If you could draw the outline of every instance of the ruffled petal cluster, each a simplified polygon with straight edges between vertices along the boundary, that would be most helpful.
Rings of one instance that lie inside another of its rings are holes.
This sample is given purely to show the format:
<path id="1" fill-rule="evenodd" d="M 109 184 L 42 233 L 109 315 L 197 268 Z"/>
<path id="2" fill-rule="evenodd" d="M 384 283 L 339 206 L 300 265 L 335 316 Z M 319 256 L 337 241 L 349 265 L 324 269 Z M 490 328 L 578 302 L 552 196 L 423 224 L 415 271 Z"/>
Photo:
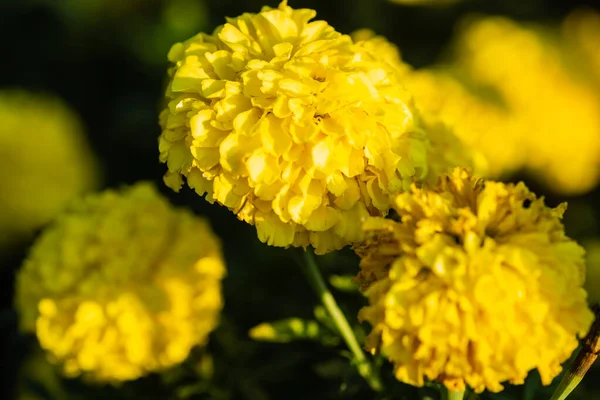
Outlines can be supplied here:
<path id="1" fill-rule="evenodd" d="M 590 190 L 600 181 L 600 97 L 597 92 L 597 87 L 580 66 L 586 64 L 585 60 L 574 57 L 570 44 L 565 47 L 557 34 L 553 35 L 498 17 L 473 20 L 463 28 L 455 45 L 455 67 L 480 84 L 485 85 L 497 92 L 519 129 L 520 141 L 516 143 L 509 142 L 513 134 L 500 137 L 505 143 L 497 149 L 522 146 L 525 156 L 525 167 L 554 191 L 566 194 L 579 194 Z"/>
<path id="2" fill-rule="evenodd" d="M 373 31 L 369 29 L 360 29 L 351 33 L 350 35 L 352 39 L 356 44 L 357 48 L 369 53 L 380 61 L 388 64 L 397 71 L 401 75 L 405 75 L 413 69 L 402 60 L 401 54 L 399 48 L 395 45 L 387 40 L 384 36 L 378 35 Z"/>
<path id="3" fill-rule="evenodd" d="M 140 183 L 118 192 L 110 191 L 84 198 L 58 217 L 43 233 L 34 245 L 17 278 L 16 307 L 20 314 L 22 330 L 35 332 L 41 345 L 49 354 L 51 360 L 62 365 L 67 376 L 83 375 L 95 380 L 112 382 L 135 379 L 149 372 L 160 370 L 184 361 L 193 346 L 205 344 L 209 333 L 216 327 L 222 305 L 221 280 L 226 272 L 218 239 L 211 230 L 207 222 L 185 210 L 175 209 L 148 183 Z"/>
<path id="4" fill-rule="evenodd" d="M 168 104 L 161 114 L 160 159 L 169 166 L 164 181 L 177 192 L 184 182 L 209 201 L 225 205 L 241 219 L 256 226 L 259 240 L 275 246 L 313 246 L 318 254 L 337 249 L 362 238 L 361 219 L 369 215 L 383 215 L 388 211 L 392 195 L 407 189 L 412 182 L 425 180 L 429 175 L 431 141 L 414 114 L 415 110 L 396 67 L 375 55 L 370 47 L 336 31 L 324 21 L 311 21 L 317 13 L 308 9 L 291 9 L 284 0 L 277 8 L 264 7 L 258 14 L 247 13 L 229 20 L 211 35 L 202 33 L 172 47 L 168 59 L 173 63 L 166 95 Z"/>
<path id="5" fill-rule="evenodd" d="M 479 393 L 485 389 L 496 392 L 502 390 L 502 382 L 522 383 L 530 370 L 537 369 L 544 384 L 549 384 L 561 370 L 561 363 L 566 361 L 592 323 L 593 316 L 586 303 L 586 293 L 582 286 L 584 278 L 584 250 L 565 235 L 561 220 L 565 205 L 550 209 L 521 183 L 516 185 L 485 181 L 472 177 L 463 169 L 456 169 L 453 174 L 443 177 L 437 186 L 430 190 L 412 187 L 411 191 L 397 196 L 395 209 L 400 221 L 377 218 L 368 219 L 364 227 L 369 233 L 368 239 L 356 249 L 361 258 L 361 271 L 357 278 L 370 302 L 360 311 L 359 318 L 373 325 L 365 346 L 372 352 L 380 351 L 393 363 L 396 377 L 406 383 L 422 386 L 427 379 L 441 381 L 452 390 L 463 390 L 467 384 Z"/>
<path id="6" fill-rule="evenodd" d="M 49 96 L 14 90 L 0 91 L 0 182 L 0 248 L 6 248 L 18 241 L 28 239 L 32 232 L 46 224 L 72 200 L 80 195 L 97 187 L 99 183 L 99 175 L 97 165 L 78 118 L 68 106 L 58 99 Z"/>

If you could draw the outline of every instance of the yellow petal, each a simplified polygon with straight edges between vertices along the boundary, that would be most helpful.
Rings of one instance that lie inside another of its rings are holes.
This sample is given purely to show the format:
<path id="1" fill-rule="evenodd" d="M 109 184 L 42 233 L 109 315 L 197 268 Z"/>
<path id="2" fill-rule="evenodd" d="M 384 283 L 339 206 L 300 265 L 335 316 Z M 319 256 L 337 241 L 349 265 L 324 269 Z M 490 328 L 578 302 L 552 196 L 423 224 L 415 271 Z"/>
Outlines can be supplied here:
<path id="1" fill-rule="evenodd" d="M 282 120 L 271 114 L 261 120 L 260 127 L 259 125 L 260 134 L 263 146 L 267 152 L 277 156 L 285 153 L 289 151 L 292 145 L 292 140 L 290 135 L 283 129 Z"/>
<path id="2" fill-rule="evenodd" d="M 287 247 L 293 243 L 295 230 L 293 223 L 283 223 L 277 216 L 270 214 L 267 215 L 257 212 L 255 216 L 255 221 L 258 237 L 261 242 L 274 246 Z"/>
<path id="3" fill-rule="evenodd" d="M 259 182 L 270 185 L 280 178 L 280 168 L 277 162 L 277 159 L 271 155 L 267 154 L 261 149 L 259 149 L 252 154 L 246 163 L 250 179 L 255 182 Z"/>
<path id="4" fill-rule="evenodd" d="M 317 232 L 321 231 L 325 231 L 331 228 L 339 222 L 340 218 L 340 212 L 334 208 L 326 206 L 321 206 L 309 215 L 310 216 L 304 225 L 308 230 Z"/>

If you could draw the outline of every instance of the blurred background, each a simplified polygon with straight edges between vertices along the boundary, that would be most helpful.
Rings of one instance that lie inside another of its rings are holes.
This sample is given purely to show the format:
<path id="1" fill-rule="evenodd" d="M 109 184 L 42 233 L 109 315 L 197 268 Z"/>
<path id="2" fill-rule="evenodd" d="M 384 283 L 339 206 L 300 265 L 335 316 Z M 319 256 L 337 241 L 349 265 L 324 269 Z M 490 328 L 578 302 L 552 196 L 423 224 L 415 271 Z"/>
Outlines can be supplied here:
<path id="1" fill-rule="evenodd" d="M 186 188 L 178 196 L 164 187 L 161 179 L 166 167 L 158 162 L 157 139 L 160 133 L 157 121 L 166 80 L 167 53 L 171 45 L 201 31 L 210 32 L 224 21 L 224 17 L 259 11 L 263 5 L 277 6 L 277 1 L 239 0 L 3 0 L 0 4 L 0 209 L 0 375 L 0 397 L 11 399 L 172 399 L 197 398 L 266 400 L 271 399 L 351 399 L 375 398 L 348 362 L 340 341 L 330 335 L 287 344 L 258 342 L 248 338 L 248 330 L 262 322 L 292 317 L 318 321 L 323 312 L 289 252 L 259 243 L 254 228 L 240 222 L 226 208 L 208 204 Z M 398 45 L 403 59 L 417 71 L 449 78 L 461 97 L 448 96 L 445 104 L 475 104 L 476 113 L 466 106 L 457 111 L 416 99 L 418 105 L 451 126 L 467 120 L 467 126 L 456 126 L 467 143 L 490 158 L 498 156 L 498 165 L 489 165 L 490 176 L 509 181 L 524 180 L 534 192 L 545 195 L 549 205 L 570 202 L 565 218 L 567 233 L 588 247 L 588 288 L 591 300 L 600 298 L 600 190 L 597 185 L 600 160 L 600 9 L 591 1 L 568 0 L 394 0 L 290 0 L 293 8 L 311 8 L 343 34 L 367 27 Z M 19 333 L 13 304 L 14 275 L 39 231 L 72 198 L 89 191 L 141 181 L 152 180 L 174 204 L 186 206 L 207 217 L 223 242 L 229 272 L 224 284 L 226 304 L 221 327 L 213 334 L 209 347 L 171 371 L 115 387 L 92 385 L 80 380 L 64 380 L 42 355 L 34 338 Z M 480 396 L 491 399 L 547 399 L 552 390 L 541 387 L 535 372 L 522 387 L 509 387 L 505 392 Z M 319 258 L 327 274 L 345 277 L 356 273 L 357 261 L 350 250 Z M 365 301 L 342 277 L 333 283 L 350 320 Z M 600 399 L 600 368 L 595 368 L 573 395 L 573 399 Z M 433 388 L 413 389 L 395 382 L 392 389 L 393 399 L 437 398 Z M 483 144 L 470 139 L 475 126 L 493 138 Z M 485 16 L 502 16 L 514 21 L 489 19 Z M 507 149 L 519 149 L 521 153 L 504 155 Z M 426 86 L 415 79 L 415 92 Z M 500 62 L 504 68 L 487 74 Z M 471 124 L 471 115 L 485 115 Z M 358 335 L 364 335 L 363 327 L 356 325 Z"/>

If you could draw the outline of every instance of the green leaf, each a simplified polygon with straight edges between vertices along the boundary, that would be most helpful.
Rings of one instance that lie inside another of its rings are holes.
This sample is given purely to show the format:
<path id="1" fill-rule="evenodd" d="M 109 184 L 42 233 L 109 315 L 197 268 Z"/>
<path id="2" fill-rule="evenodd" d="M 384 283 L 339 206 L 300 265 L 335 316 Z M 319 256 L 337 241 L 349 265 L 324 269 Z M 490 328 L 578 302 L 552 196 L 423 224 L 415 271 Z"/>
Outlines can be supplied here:
<path id="1" fill-rule="evenodd" d="M 187 399 L 193 396 L 209 392 L 210 384 L 205 381 L 190 385 L 182 386 L 176 390 L 176 397 L 179 399 Z"/>
<path id="2" fill-rule="evenodd" d="M 298 318 L 291 318 L 270 322 L 262 323 L 252 328 L 249 332 L 249 336 L 254 340 L 279 343 L 286 343 L 297 340 L 313 340 L 331 342 L 332 338 L 338 339 L 332 336 L 330 332 L 322 327 L 317 321 L 311 320 L 305 320 Z"/>
<path id="3" fill-rule="evenodd" d="M 263 388 L 255 382 L 249 379 L 243 379 L 240 383 L 241 389 L 245 398 L 249 400 L 269 400 L 269 396 Z"/>
<path id="4" fill-rule="evenodd" d="M 161 372 L 160 379 L 163 385 L 175 385 L 183 380 L 187 377 L 187 372 L 182 365 L 176 365 L 176 366 Z"/>
<path id="5" fill-rule="evenodd" d="M 527 378 L 524 385 L 524 389 L 523 400 L 534 400 L 536 396 L 537 391 L 542 387 L 541 380 L 538 372 L 535 369 Z"/>
<path id="6" fill-rule="evenodd" d="M 358 292 L 359 286 L 354 281 L 354 276 L 350 275 L 331 275 L 329 278 L 329 283 L 335 288 L 340 291 L 347 292 Z"/>

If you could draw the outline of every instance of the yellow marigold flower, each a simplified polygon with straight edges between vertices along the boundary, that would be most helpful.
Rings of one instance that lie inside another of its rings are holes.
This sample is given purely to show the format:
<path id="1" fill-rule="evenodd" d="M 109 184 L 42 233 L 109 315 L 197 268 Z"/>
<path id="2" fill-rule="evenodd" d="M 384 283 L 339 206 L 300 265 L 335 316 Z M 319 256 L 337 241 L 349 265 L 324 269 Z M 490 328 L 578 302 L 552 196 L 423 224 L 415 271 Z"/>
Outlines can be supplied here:
<path id="1" fill-rule="evenodd" d="M 48 222 L 72 199 L 98 186 L 99 180 L 95 161 L 76 115 L 59 99 L 48 96 L 13 90 L 0 91 L 0 182 L 0 248 L 25 239 L 34 231 Z"/>
<path id="2" fill-rule="evenodd" d="M 386 214 L 390 196 L 408 188 L 412 182 L 427 179 L 429 141 L 426 133 L 415 119 L 413 105 L 396 69 L 374 55 L 368 48 L 337 32 L 324 21 L 308 22 L 317 14 L 311 9 L 291 9 L 284 0 L 277 8 L 264 7 L 259 14 L 246 13 L 236 18 L 230 18 L 211 35 L 201 33 L 185 42 L 174 45 L 169 54 L 171 79 L 166 94 L 168 105 L 159 118 L 163 131 L 159 141 L 160 158 L 169 168 L 163 180 L 174 190 L 179 190 L 185 177 L 189 186 L 209 201 L 225 205 L 242 220 L 255 225 L 261 241 L 276 246 L 314 246 L 318 255 L 339 248 L 362 238 L 360 221 L 364 216 Z"/>
<path id="3" fill-rule="evenodd" d="M 553 190 L 567 194 L 575 194 L 591 190 L 600 180 L 600 102 L 594 86 L 582 79 L 573 67 L 564 61 L 566 52 L 560 45 L 560 40 L 550 33 L 519 25 L 505 18 L 485 18 L 474 20 L 463 28 L 456 45 L 456 62 L 465 74 L 482 83 L 496 89 L 521 128 L 524 137 L 527 168 L 542 179 Z"/>
<path id="4" fill-rule="evenodd" d="M 525 163 L 527 156 L 523 143 L 525 135 L 520 126 L 505 107 L 468 86 L 449 72 L 425 69 L 412 72 L 406 80 L 407 89 L 414 95 L 415 103 L 424 120 L 432 124 L 440 124 L 452 130 L 463 142 L 465 147 L 471 149 L 476 155 L 477 172 L 488 177 L 497 178 L 506 176 L 519 170 Z"/>
<path id="5" fill-rule="evenodd" d="M 185 210 L 174 209 L 150 184 L 140 183 L 119 192 L 109 191 L 83 199 L 57 218 L 36 242 L 17 277 L 16 307 L 20 313 L 22 330 L 35 332 L 42 347 L 49 352 L 53 360 L 63 365 L 65 373 L 70 376 L 84 374 L 92 379 L 103 381 L 118 381 L 135 379 L 149 372 L 163 369 L 183 361 L 193 346 L 205 343 L 208 335 L 216 326 L 222 303 L 220 285 L 225 269 L 219 242 L 206 221 Z"/>
<path id="6" fill-rule="evenodd" d="M 359 312 L 359 319 L 368 321 L 373 327 L 365 345 L 373 352 L 379 350 L 393 363 L 396 377 L 406 383 L 422 386 L 425 379 L 442 381 L 450 390 L 464 390 L 466 384 L 479 392 L 485 389 L 496 392 L 502 389 L 501 382 L 522 383 L 530 370 L 537 368 L 545 385 L 561 371 L 561 365 L 578 345 L 577 337 L 585 335 L 594 318 L 587 306 L 585 291 L 582 287 L 584 266 L 583 249 L 565 235 L 561 219 L 566 206 L 549 208 L 522 184 L 504 184 L 471 177 L 465 169 L 456 169 L 453 173 L 442 178 L 437 186 L 429 190 L 412 187 L 410 191 L 397 196 L 395 207 L 401 222 L 379 218 L 368 219 L 364 227 L 370 234 L 366 242 L 356 249 L 361 258 L 361 271 L 358 278 L 370 303 Z"/>

